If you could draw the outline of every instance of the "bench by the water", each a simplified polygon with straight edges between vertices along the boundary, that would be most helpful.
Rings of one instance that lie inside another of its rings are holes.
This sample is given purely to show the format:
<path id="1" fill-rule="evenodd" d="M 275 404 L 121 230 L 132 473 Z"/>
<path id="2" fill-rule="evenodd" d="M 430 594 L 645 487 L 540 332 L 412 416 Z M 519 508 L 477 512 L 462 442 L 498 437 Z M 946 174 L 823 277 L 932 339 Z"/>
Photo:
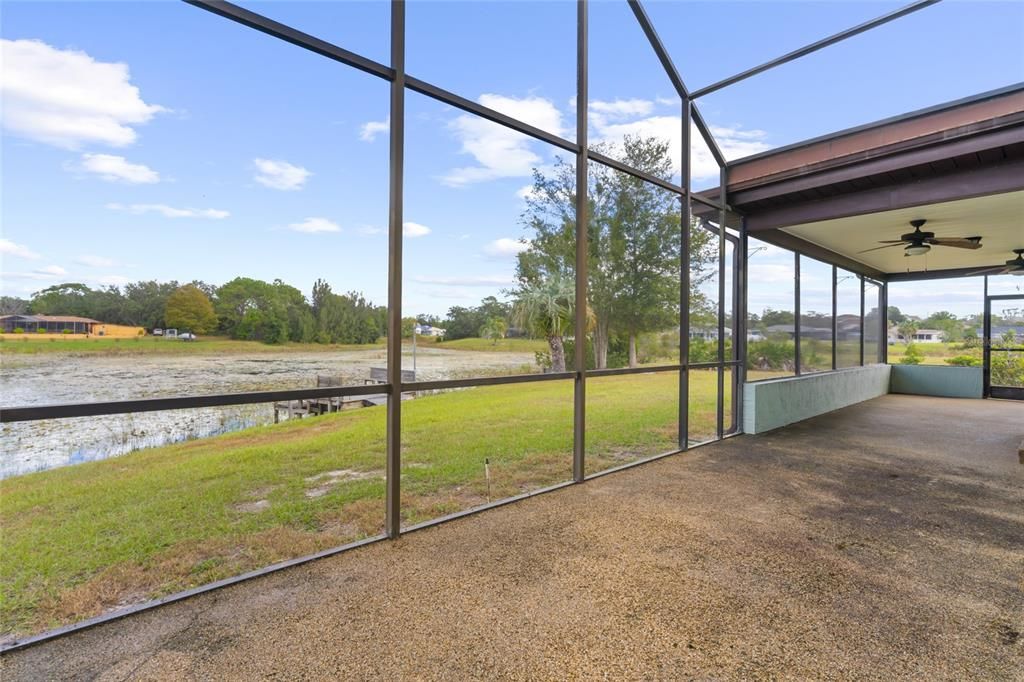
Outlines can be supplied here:
<path id="1" fill-rule="evenodd" d="M 278 423 L 282 414 L 286 415 L 288 419 L 322 415 L 356 407 L 383 406 L 387 401 L 387 393 L 353 396 L 341 396 L 335 397 L 302 399 L 274 404 L 274 422 Z M 363 383 L 368 384 L 387 384 L 387 368 L 371 367 L 369 377 Z M 344 378 L 317 374 L 317 388 L 345 386 Z M 404 384 L 415 382 L 415 372 L 410 370 L 401 370 L 401 380 Z M 402 396 L 406 399 L 412 396 Z"/>
<path id="2" fill-rule="evenodd" d="M 387 369 L 378 367 L 370 367 L 370 377 L 364 381 L 365 384 L 378 383 L 382 384 L 388 382 Z M 401 383 L 411 383 L 415 381 L 415 370 L 401 370 Z"/>

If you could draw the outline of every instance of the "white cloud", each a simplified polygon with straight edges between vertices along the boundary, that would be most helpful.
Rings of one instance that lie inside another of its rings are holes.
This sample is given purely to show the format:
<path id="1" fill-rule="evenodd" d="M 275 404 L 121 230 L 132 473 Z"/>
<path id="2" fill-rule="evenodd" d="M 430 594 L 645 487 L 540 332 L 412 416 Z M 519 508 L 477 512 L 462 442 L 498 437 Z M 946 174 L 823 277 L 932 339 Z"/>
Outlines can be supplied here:
<path id="1" fill-rule="evenodd" d="M 101 276 L 94 280 L 99 284 L 107 286 L 123 286 L 130 283 L 132 280 L 127 277 L 119 275 L 107 275 Z"/>
<path id="2" fill-rule="evenodd" d="M 412 279 L 419 283 L 430 284 L 438 286 L 453 287 L 481 287 L 510 286 L 515 283 L 514 278 L 510 276 L 452 277 L 421 276 L 417 276 Z"/>
<path id="3" fill-rule="evenodd" d="M 118 203 L 107 203 L 106 209 L 138 215 L 150 213 L 157 213 L 168 218 L 190 218 L 223 219 L 230 217 L 230 211 L 214 209 L 175 208 L 164 204 L 136 204 L 126 205 Z"/>
<path id="4" fill-rule="evenodd" d="M 794 279 L 794 271 L 791 260 L 790 265 L 763 263 L 758 263 L 753 259 L 749 265 L 749 280 L 754 283 L 762 284 L 769 283 L 784 283 L 792 286 Z"/>
<path id="5" fill-rule="evenodd" d="M 98 175 L 104 180 L 111 182 L 121 182 L 131 184 L 153 184 L 160 181 L 160 174 L 144 165 L 129 162 L 122 156 L 105 154 L 87 153 L 82 155 L 78 163 L 65 163 L 65 169 L 74 172 L 86 172 Z"/>
<path id="6" fill-rule="evenodd" d="M 4 272 L 2 276 L 4 280 L 52 280 L 67 274 L 65 269 L 57 265 L 50 265 L 27 272 Z"/>
<path id="7" fill-rule="evenodd" d="M 609 121 L 650 115 L 655 107 L 655 103 L 649 100 L 637 99 L 622 100 L 618 99 L 612 101 L 595 100 L 590 102 L 588 115 L 593 123 L 597 126 L 605 125 Z"/>
<path id="8" fill-rule="evenodd" d="M 589 116 L 594 130 L 593 141 L 621 145 L 624 136 L 654 137 L 669 142 L 669 152 L 673 161 L 673 172 L 678 174 L 681 170 L 681 115 L 660 115 L 656 113 L 657 106 L 676 105 L 675 101 L 631 99 L 609 102 L 597 101 L 591 102 Z M 730 160 L 757 153 L 770 148 L 765 141 L 766 132 L 758 130 L 747 130 L 737 127 L 716 126 L 710 129 L 723 155 Z M 691 125 L 691 177 L 696 180 L 718 180 L 719 167 L 695 125 Z"/>
<path id="9" fill-rule="evenodd" d="M 66 149 L 79 149 L 83 144 L 97 143 L 120 147 L 134 143 L 138 135 L 132 126 L 145 123 L 165 108 L 144 102 L 137 87 L 131 84 L 129 68 L 125 63 L 98 62 L 83 51 L 57 49 L 39 40 L 0 40 L 0 60 L 3 64 L 3 77 L 0 92 L 4 103 L 2 115 L 3 127 L 15 135 Z"/>
<path id="10" fill-rule="evenodd" d="M 312 173 L 306 169 L 282 160 L 274 160 L 255 158 L 253 163 L 258 173 L 254 177 L 255 181 L 269 188 L 286 191 L 297 190 L 301 189 Z"/>
<path id="11" fill-rule="evenodd" d="M 539 166 L 542 160 L 540 156 L 532 150 L 530 137 L 480 117 L 464 114 L 453 120 L 449 126 L 461 143 L 461 152 L 472 156 L 478 165 L 453 169 L 441 178 L 442 183 L 455 187 L 502 178 L 530 176 L 533 168 Z M 562 114 L 551 101 L 538 97 L 515 98 L 492 94 L 482 94 L 478 101 L 483 105 L 546 131 L 559 135 L 563 133 Z"/>
<path id="12" fill-rule="evenodd" d="M 410 238 L 415 238 L 425 236 L 431 233 L 431 229 L 429 227 L 413 222 L 403 222 L 403 235 Z"/>
<path id="13" fill-rule="evenodd" d="M 385 229 L 378 227 L 366 225 L 358 228 L 358 233 L 367 236 L 371 236 L 383 233 Z"/>
<path id="14" fill-rule="evenodd" d="M 0 238 L 0 255 L 7 256 L 11 256 L 26 259 L 35 260 L 41 257 L 38 253 L 32 251 L 26 246 L 15 243 L 9 240 Z"/>
<path id="15" fill-rule="evenodd" d="M 379 134 L 388 132 L 389 128 L 389 119 L 382 121 L 370 121 L 363 124 L 360 128 L 360 139 L 367 142 L 373 142 Z"/>
<path id="16" fill-rule="evenodd" d="M 84 254 L 76 258 L 74 262 L 77 264 L 84 265 L 90 267 L 109 267 L 114 265 L 114 260 L 100 256 Z"/>
<path id="17" fill-rule="evenodd" d="M 484 252 L 490 256 L 503 257 L 507 257 L 514 256 L 529 249 L 530 245 L 529 242 L 524 242 L 519 240 L 508 238 L 500 238 L 484 246 Z"/>
<path id="18" fill-rule="evenodd" d="M 289 230 L 309 234 L 322 233 L 341 232 L 340 226 L 333 222 L 325 218 L 319 217 L 310 217 L 299 223 L 294 223 L 287 226 Z"/>

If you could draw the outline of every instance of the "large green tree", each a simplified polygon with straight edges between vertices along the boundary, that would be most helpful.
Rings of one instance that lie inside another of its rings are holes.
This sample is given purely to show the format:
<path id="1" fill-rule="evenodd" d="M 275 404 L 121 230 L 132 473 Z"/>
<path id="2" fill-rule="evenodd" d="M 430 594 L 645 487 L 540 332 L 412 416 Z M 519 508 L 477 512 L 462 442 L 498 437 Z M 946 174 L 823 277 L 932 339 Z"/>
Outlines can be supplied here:
<path id="1" fill-rule="evenodd" d="M 629 338 L 631 364 L 636 364 L 636 338 L 640 333 L 672 328 L 679 315 L 681 205 L 677 194 L 594 162 L 588 169 L 588 303 L 594 316 L 592 339 L 595 367 L 606 368 L 611 337 L 622 336 Z M 576 188 L 574 167 L 559 158 L 551 170 L 535 170 L 533 183 L 521 221 L 529 237 L 529 247 L 518 255 L 517 276 L 520 292 L 543 287 L 549 280 L 575 281 Z M 604 144 L 596 149 L 664 181 L 671 181 L 673 165 L 667 142 L 653 138 L 626 136 L 620 149 Z M 709 278 L 717 252 L 715 235 L 695 219 L 690 224 L 690 314 L 695 316 L 708 309 L 708 303 L 699 286 Z"/>
<path id="2" fill-rule="evenodd" d="M 213 305 L 208 297 L 204 292 L 194 285 L 189 284 L 179 288 L 168 297 L 164 317 L 169 327 L 190 331 L 196 334 L 206 334 L 215 330 L 218 320 Z"/>

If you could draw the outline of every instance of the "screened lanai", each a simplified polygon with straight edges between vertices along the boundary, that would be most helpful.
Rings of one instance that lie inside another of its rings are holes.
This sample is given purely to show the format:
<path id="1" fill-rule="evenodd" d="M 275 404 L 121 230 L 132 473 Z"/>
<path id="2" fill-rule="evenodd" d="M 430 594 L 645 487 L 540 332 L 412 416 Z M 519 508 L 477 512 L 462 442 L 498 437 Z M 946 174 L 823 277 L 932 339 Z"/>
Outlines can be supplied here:
<path id="1" fill-rule="evenodd" d="M 59 22 L 19 5 L 5 21 L 5 98 L 14 108 L 3 139 L 10 178 L 5 222 L 68 221 L 38 200 L 32 173 L 50 172 L 80 216 L 82 231 L 37 242 L 27 228 L 4 241 L 11 305 L 58 306 L 102 301 L 105 314 L 145 316 L 155 292 L 164 291 L 154 321 L 169 328 L 183 305 L 189 329 L 207 328 L 192 345 L 150 335 L 105 346 L 73 347 L 5 334 L 1 348 L 38 379 L 68 368 L 72 379 L 49 392 L 6 391 L 3 400 L 5 573 L 4 646 L 26 677 L 51 645 L 56 667 L 82 665 L 76 647 L 137 619 L 159 629 L 163 603 L 187 621 L 190 607 L 277 581 L 268 600 L 299 620 L 278 598 L 310 606 L 296 571 L 327 571 L 325 596 L 360 624 L 342 637 L 371 638 L 393 615 L 374 611 L 393 562 L 425 592 L 444 577 L 422 557 L 458 547 L 457 566 L 473 558 L 461 529 L 485 527 L 511 549 L 503 561 L 489 543 L 483 555 L 509 585 L 537 579 L 528 531 L 550 522 L 567 545 L 596 548 L 613 564 L 629 553 L 629 500 L 635 494 L 645 536 L 665 548 L 659 517 L 684 534 L 696 528 L 697 499 L 729 517 L 722 499 L 756 507 L 760 488 L 744 475 L 744 464 L 791 487 L 764 516 L 808 511 L 786 496 L 805 485 L 822 499 L 847 499 L 857 488 L 827 489 L 831 474 L 862 484 L 886 474 L 886 447 L 907 441 L 890 466 L 924 481 L 926 460 L 948 475 L 954 455 L 932 431 L 896 434 L 894 416 L 942 427 L 933 414 L 971 413 L 992 438 L 976 481 L 989 514 L 1012 516 L 1006 459 L 1022 392 L 1024 313 L 1024 68 L 1020 6 L 995 3 L 648 3 L 229 2 L 187 1 L 72 6 Z M 188 659 L 214 638 L 228 650 L 267 623 L 268 611 L 242 609 L 236 632 L 221 613 L 195 641 L 182 634 Z M 907 342 L 943 309 L 958 321 L 949 359 Z M 89 98 L 68 107 L 56 93 L 91 76 L 111 85 L 111 110 Z M 657 631 L 672 627 L 673 594 L 657 609 L 654 583 L 633 591 Z M 906 47 L 945 42 L 972 28 L 992 34 L 972 55 Z M 744 516 L 685 548 L 706 551 L 765 522 Z M 554 596 L 540 587 L 524 599 L 526 631 L 551 634 L 537 616 Z M 690 570 L 701 585 L 712 571 L 668 550 L 667 582 Z M 1001 604 L 995 619 L 1017 633 L 1003 584 L 971 594 Z M 551 589 L 559 592 L 602 562 L 581 552 L 577 574 L 561 565 Z M 835 470 L 811 481 L 799 473 L 827 456 L 829 433 L 837 434 Z M 990 528 L 1005 574 L 1015 520 Z M 559 516 L 561 499 L 574 514 L 601 509 L 585 532 Z M 338 591 L 337 575 L 375 575 L 360 594 Z M 831 533 L 830 521 L 786 529 L 788 540 Z M 937 499 L 915 486 L 915 522 L 924 523 Z M 659 645 L 717 652 L 720 640 L 660 641 Z M 420 673 L 439 676 L 447 656 L 437 643 Z M 853 539 L 869 532 L 865 513 L 839 528 Z M 532 647 L 528 658 L 490 673 L 542 669 Z M 717 457 L 722 481 L 737 485 L 735 499 L 713 492 Z M 134 667 L 114 649 L 104 649 L 102 668 Z M 335 661 L 330 673 L 358 676 L 372 669 Z M 660 508 L 653 491 L 687 505 L 685 513 Z M 956 663 L 974 674 L 985 666 L 958 649 Z M 500 621 L 479 617 L 488 642 L 500 636 Z M 859 433 L 871 440 L 871 462 L 857 461 Z M 416 665 L 389 658 L 390 673 L 415 675 Z M 818 548 L 800 547 L 802 579 Z M 628 599 L 603 575 L 602 595 Z M 164 666 L 168 647 L 143 637 Z M 647 649 L 637 673 L 663 660 Z M 401 538 L 451 522 L 422 541 Z M 659 566 L 653 544 L 639 568 Z M 928 565 L 955 565 L 929 550 Z M 737 608 L 724 591 L 714 609 Z M 426 610 L 412 630 L 434 627 Z M 756 671 L 787 671 L 763 660 Z"/>

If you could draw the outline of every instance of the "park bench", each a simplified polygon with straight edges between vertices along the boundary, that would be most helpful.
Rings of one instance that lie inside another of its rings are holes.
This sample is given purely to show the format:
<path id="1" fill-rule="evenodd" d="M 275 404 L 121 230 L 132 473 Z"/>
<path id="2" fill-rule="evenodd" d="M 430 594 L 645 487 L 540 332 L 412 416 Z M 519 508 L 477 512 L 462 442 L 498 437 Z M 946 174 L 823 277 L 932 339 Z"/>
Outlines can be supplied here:
<path id="1" fill-rule="evenodd" d="M 367 384 L 384 384 L 388 382 L 387 369 L 379 367 L 370 367 L 370 377 L 364 382 Z M 415 370 L 401 370 L 401 383 L 411 383 L 415 382 Z"/>

